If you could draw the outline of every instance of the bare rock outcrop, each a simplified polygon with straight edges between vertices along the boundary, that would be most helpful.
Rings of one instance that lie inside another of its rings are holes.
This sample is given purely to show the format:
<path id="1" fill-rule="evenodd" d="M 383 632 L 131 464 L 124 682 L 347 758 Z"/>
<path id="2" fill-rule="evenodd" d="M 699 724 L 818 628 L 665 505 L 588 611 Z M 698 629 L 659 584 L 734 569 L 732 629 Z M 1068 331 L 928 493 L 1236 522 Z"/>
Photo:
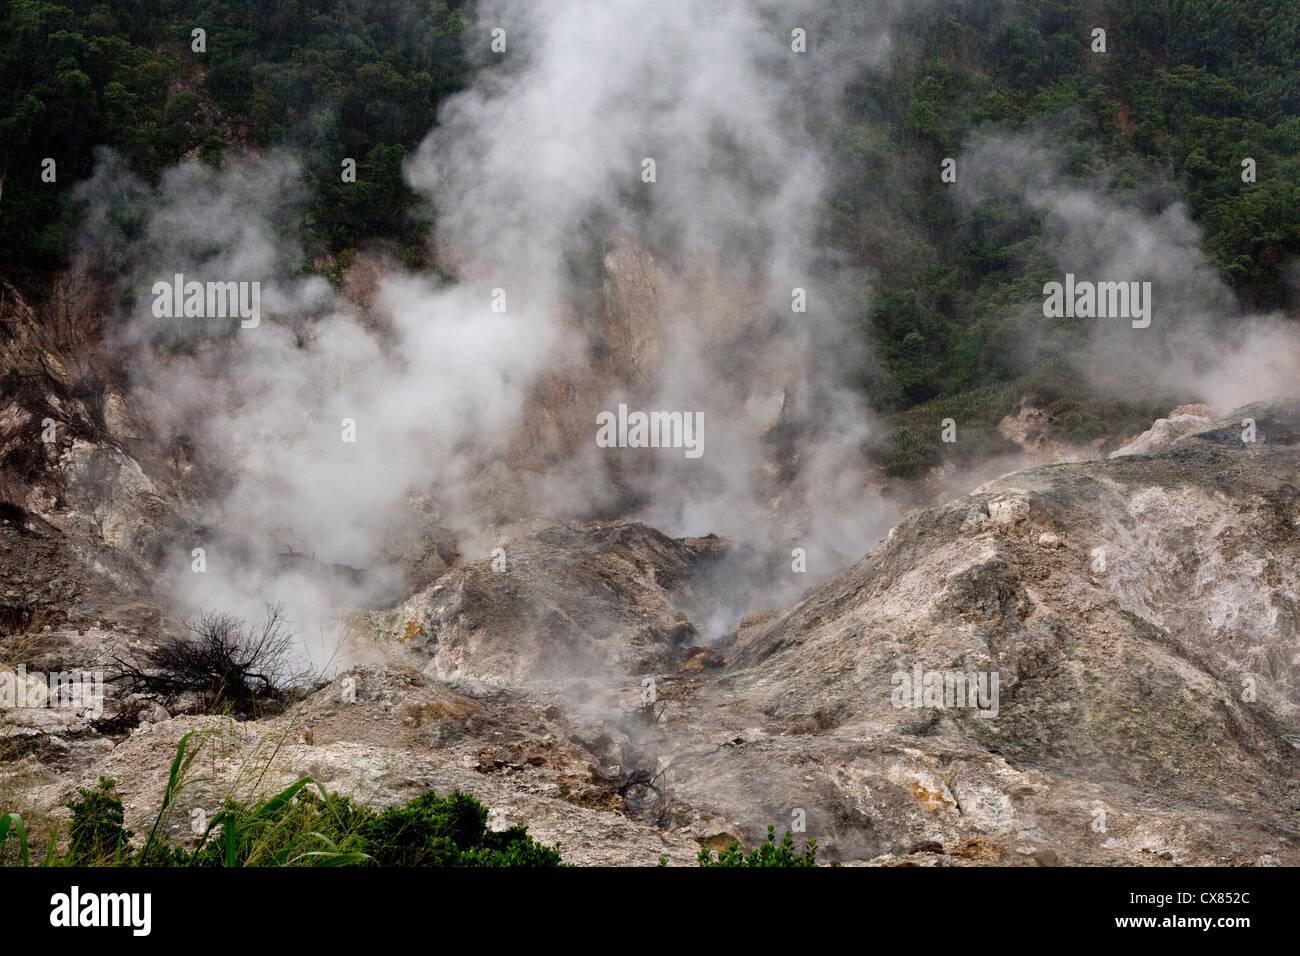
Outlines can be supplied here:
<path id="1" fill-rule="evenodd" d="M 364 637 L 374 627 L 387 652 L 407 652 L 440 679 L 476 679 L 514 683 L 530 679 L 572 679 L 648 672 L 674 658 L 678 649 L 700 641 L 690 617 L 703 603 L 697 587 L 706 565 L 718 562 L 724 550 L 718 538 L 672 539 L 641 523 L 608 522 L 574 527 L 556 526 L 511 540 L 491 557 L 453 569 L 391 611 L 370 615 L 357 636 Z"/>
<path id="2" fill-rule="evenodd" d="M 1265 855 L 1300 861 L 1295 774 L 1300 768 L 1300 676 L 1294 654 L 1300 593 L 1300 406 L 1254 407 L 1202 427 L 1160 454 L 1029 469 L 989 483 L 967 497 L 912 516 L 851 570 L 748 638 L 725 675 L 703 691 L 735 724 L 760 727 L 762 736 L 697 761 L 689 778 L 744 781 L 735 788 L 774 819 L 801 807 L 832 849 L 853 855 L 900 854 L 911 842 L 934 841 L 951 848 L 976 838 L 997 849 L 994 859 L 1049 844 L 1062 862 L 1138 863 L 1151 857 L 1179 863 L 1251 862 Z M 897 689 L 917 670 L 926 675 L 999 675 L 997 705 L 898 707 Z M 688 788 L 703 804 L 724 802 L 718 785 Z M 1254 445 L 1241 442 L 1242 415 L 1256 418 L 1260 437 Z"/>

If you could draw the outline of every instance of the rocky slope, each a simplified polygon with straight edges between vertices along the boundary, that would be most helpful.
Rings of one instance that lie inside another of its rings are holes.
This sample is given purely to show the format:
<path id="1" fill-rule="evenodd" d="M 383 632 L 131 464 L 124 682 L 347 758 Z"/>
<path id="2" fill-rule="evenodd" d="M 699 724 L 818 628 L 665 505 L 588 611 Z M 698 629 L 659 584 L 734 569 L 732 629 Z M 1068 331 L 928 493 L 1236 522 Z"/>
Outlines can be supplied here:
<path id="1" fill-rule="evenodd" d="M 1186 435 L 1151 455 L 1029 469 L 986 484 L 969 496 L 911 517 L 849 572 L 742 641 L 725 675 L 703 692 L 736 725 L 758 724 L 762 737 L 702 759 L 698 778 L 738 779 L 769 816 L 792 804 L 820 807 L 816 827 L 858 855 L 897 853 L 911 841 L 953 847 L 974 839 L 1001 855 L 1044 850 L 1062 862 L 1144 863 L 1150 853 L 1180 863 L 1253 862 L 1267 857 L 1297 861 L 1297 717 L 1296 602 L 1300 592 L 1299 405 L 1248 409 Z M 927 671 L 998 672 L 1001 706 L 991 720 L 968 708 L 900 709 L 893 705 L 891 676 L 919 664 Z M 1258 424 L 1258 442 L 1243 445 L 1241 419 L 1250 416 Z"/>
<path id="2" fill-rule="evenodd" d="M 422 789 L 464 788 L 581 864 L 690 863 L 696 850 L 803 822 L 827 861 L 922 864 L 1300 864 L 1300 708 L 1295 642 L 1300 594 L 1300 404 L 1289 403 L 1154 429 L 1123 457 L 1031 468 L 992 481 L 961 498 L 911 515 L 855 565 L 787 610 L 760 611 L 711 644 L 703 620 L 755 606 L 754 593 L 788 593 L 788 557 L 745 553 L 715 538 L 673 540 L 644 525 L 616 522 L 532 528 L 506 538 L 497 556 L 454 566 L 392 609 L 354 615 L 349 650 L 355 662 L 286 715 L 247 723 L 170 712 L 154 701 L 113 697 L 99 720 L 58 712 L 7 721 L 6 799 L 58 822 L 75 787 L 111 775 L 126 799 L 128 826 L 147 831 L 180 737 L 198 730 L 209 782 L 186 791 L 168 822 L 175 840 L 191 839 L 189 813 L 214 810 L 224 793 L 266 790 L 305 773 L 374 805 L 400 802 Z M 19 598 L 43 588 L 59 595 L 60 618 L 10 627 L 28 634 L 28 662 L 85 667 L 148 644 L 164 626 L 129 546 L 23 509 L 0 525 L 7 586 Z M 998 675 L 995 716 L 989 706 L 899 707 L 897 674 Z M 1256 441 L 1242 442 L 1242 418 L 1255 419 Z"/>

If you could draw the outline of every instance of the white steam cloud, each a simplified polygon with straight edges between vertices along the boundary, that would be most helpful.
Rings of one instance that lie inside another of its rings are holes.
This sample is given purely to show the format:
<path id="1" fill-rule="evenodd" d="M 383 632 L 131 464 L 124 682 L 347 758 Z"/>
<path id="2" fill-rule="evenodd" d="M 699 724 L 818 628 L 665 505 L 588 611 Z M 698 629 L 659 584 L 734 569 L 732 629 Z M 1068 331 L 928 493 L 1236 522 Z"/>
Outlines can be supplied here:
<path id="1" fill-rule="evenodd" d="M 277 600 L 308 639 L 363 602 L 398 600 L 407 573 L 440 542 L 478 558 L 526 522 L 622 516 L 642 518 L 670 535 L 721 533 L 782 560 L 803 547 L 811 574 L 784 576 L 804 584 L 857 558 L 891 522 L 893 512 L 867 487 L 862 445 L 873 423 L 861 395 L 843 385 L 850 302 L 862 284 L 817 238 L 829 173 L 812 131 L 834 125 L 834 107 L 849 76 L 883 63 L 898 3 L 839 10 L 800 1 L 487 0 L 470 35 L 485 63 L 471 88 L 449 99 L 405 171 L 436 217 L 430 240 L 440 272 L 415 273 L 363 256 L 342 292 L 304 271 L 295 231 L 305 197 L 298 161 L 287 151 L 232 162 L 220 172 L 192 162 L 168 172 L 152 191 L 107 156 L 81 192 L 89 202 L 84 237 L 121 276 L 126 314 L 117 339 L 133 380 L 133 401 L 165 438 L 187 436 L 196 450 L 186 484 L 202 490 L 189 504 L 193 540 L 179 541 L 167 588 L 182 611 L 218 607 L 253 617 Z M 1104 190 L 1068 183 L 1054 154 L 1026 136 L 980 137 L 959 158 L 958 201 L 1007 200 L 1044 219 L 1048 248 L 1060 269 L 1098 280 L 1152 282 L 1156 308 L 1150 329 L 1098 321 L 1078 362 L 1101 386 L 1127 394 L 1157 386 L 1198 393 L 1219 408 L 1283 393 L 1295 376 L 1294 339 L 1276 321 L 1244 317 L 1226 340 L 1210 332 L 1238 307 L 1200 250 L 1200 235 L 1179 203 L 1154 212 L 1129 207 Z M 155 318 L 148 290 L 177 274 L 200 281 L 260 282 L 263 321 L 243 330 L 237 320 Z M 618 408 L 703 414 L 703 453 L 596 446 L 596 414 Z M 792 597 L 775 582 L 737 582 L 722 595 L 710 631 L 732 627 L 756 587 L 769 607 Z M 508 53 L 496 63 L 486 50 L 494 28 L 505 29 Z M 808 28 L 809 53 L 791 52 L 791 28 Z M 191 548 L 208 549 L 208 573 L 191 573 Z M 125 245 L 114 225 L 125 215 L 138 223 Z M 852 18 L 851 30 L 836 34 L 826 18 Z M 302 558 L 340 567 L 324 577 Z M 791 309 L 796 288 L 807 298 L 806 312 Z"/>
<path id="2" fill-rule="evenodd" d="M 476 43 L 505 28 L 509 55 L 444 105 L 438 126 L 408 163 L 408 179 L 436 211 L 433 250 L 453 281 L 386 267 L 366 294 L 337 294 L 324 279 L 303 276 L 292 224 L 303 197 L 298 165 L 288 152 L 243 160 L 217 172 L 193 162 L 168 172 L 155 192 L 138 184 L 108 156 L 84 189 L 87 241 L 109 243 L 107 223 L 128 210 L 142 225 L 120 255 L 129 308 L 118 342 L 129 361 L 136 405 L 168 436 L 190 437 L 206 494 L 192 505 L 197 538 L 179 547 L 170 589 L 186 610 L 217 605 L 255 617 L 267 601 L 286 601 L 291 619 L 309 635 L 374 591 L 347 578 L 323 586 L 286 552 L 371 571 L 391 585 L 411 553 L 448 529 L 472 558 L 492 547 L 503 524 L 530 517 L 642 516 L 670 534 L 718 533 L 813 556 L 857 557 L 888 521 L 881 506 L 865 497 L 860 450 L 870 419 L 860 398 L 837 385 L 846 273 L 816 240 L 819 205 L 828 178 L 806 123 L 833 102 L 848 67 L 842 56 L 809 68 L 789 46 L 803 4 L 557 0 L 543 6 L 500 0 L 481 4 Z M 621 402 L 638 409 L 704 413 L 704 455 L 595 447 L 596 414 Z M 236 320 L 155 318 L 147 290 L 178 273 L 190 280 L 260 282 L 263 319 L 256 329 L 240 329 Z M 209 548 L 207 574 L 190 572 L 190 544 Z M 869 55 L 879 57 L 888 45 L 883 17 Z M 796 287 L 808 298 L 806 313 L 790 308 Z M 343 441 L 345 419 L 355 423 L 356 442 Z M 507 312 L 492 311 L 503 291 Z"/>
<path id="3" fill-rule="evenodd" d="M 1221 415 L 1249 401 L 1263 401 L 1291 396 L 1300 373 L 1300 333 L 1280 315 L 1246 315 L 1203 250 L 1203 237 L 1183 202 L 1159 200 L 1142 205 L 1141 196 L 1110 191 L 1106 182 L 1078 183 L 1064 175 L 1065 159 L 1030 134 L 975 136 L 959 160 L 958 200 L 968 207 L 989 199 L 1016 204 L 1022 214 L 1042 217 L 1045 246 L 1058 270 L 1055 280 L 1070 272 L 1082 281 L 1151 282 L 1153 307 L 1150 328 L 1135 328 L 1121 317 L 1084 319 L 1087 348 L 1070 359 L 1100 390 L 1131 398 L 1156 394 L 1177 395 L 1206 402 Z M 1043 317 L 1039 300 L 1027 303 L 1027 326 L 1046 329 L 1055 320 Z"/>

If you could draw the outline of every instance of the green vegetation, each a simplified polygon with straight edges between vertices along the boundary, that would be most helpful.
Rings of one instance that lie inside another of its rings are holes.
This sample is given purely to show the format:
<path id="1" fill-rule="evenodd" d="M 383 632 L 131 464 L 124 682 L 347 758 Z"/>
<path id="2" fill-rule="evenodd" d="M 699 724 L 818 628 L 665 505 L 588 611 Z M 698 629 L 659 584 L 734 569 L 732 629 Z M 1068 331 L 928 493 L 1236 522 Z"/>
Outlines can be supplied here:
<path id="1" fill-rule="evenodd" d="M 193 731 L 180 740 L 164 794 L 148 836 L 137 849 L 130 843 L 133 833 L 125 829 L 122 801 L 115 792 L 115 781 L 101 777 L 96 788 L 78 788 L 79 797 L 68 804 L 72 812 L 67 852 L 59 853 L 57 832 L 52 832 L 40 866 L 374 866 L 431 867 L 553 867 L 562 865 L 558 844 L 552 848 L 536 843 L 521 825 L 497 833 L 487 828 L 488 810 L 473 797 L 458 791 L 441 798 L 428 790 L 403 806 L 377 811 L 359 805 L 305 777 L 271 797 L 247 802 L 227 797 L 192 850 L 166 843 L 158 834 L 191 776 L 191 770 L 202 746 L 190 746 Z M 20 814 L 0 815 L 0 861 L 4 861 L 9 834 L 13 832 L 16 850 L 8 859 L 25 867 L 30 863 L 27 830 Z"/>
<path id="2" fill-rule="evenodd" d="M 769 824 L 766 840 L 746 857 L 742 851 L 738 842 L 733 841 L 727 849 L 719 852 L 715 856 L 707 849 L 701 849 L 698 856 L 700 867 L 815 867 L 816 840 L 806 840 L 804 853 L 801 857 L 796 853 L 791 832 L 786 832 L 783 840 L 779 845 L 775 841 L 775 828 Z"/>
<path id="3" fill-rule="evenodd" d="M 67 804 L 72 811 L 69 848 L 60 856 L 52 839 L 41 866 L 390 866 L 435 867 L 552 867 L 561 865 L 559 851 L 533 842 L 522 825 L 498 833 L 486 829 L 487 811 L 476 799 L 458 791 L 444 798 L 427 791 L 404 806 L 375 811 L 357 805 L 340 795 L 313 792 L 306 778 L 269 799 L 249 805 L 231 799 L 213 819 L 198 848 L 191 851 L 151 839 L 136 850 L 129 843 L 132 833 L 124 828 L 122 802 L 114 791 L 115 781 L 101 778 L 97 788 L 78 788 L 79 798 Z M 12 828 L 22 866 L 29 863 L 26 831 L 18 814 L 0 816 L 0 853 Z"/>
<path id="4" fill-rule="evenodd" d="M 1181 197 L 1205 235 L 1205 252 L 1245 306 L 1262 310 L 1296 306 L 1287 271 L 1300 247 L 1300 52 L 1300 1 L 1261 4 L 1234 0 L 1127 0 L 1098 4 L 1061 0 L 966 1 L 913 11 L 897 32 L 889 70 L 853 84 L 846 98 L 851 120 L 827 138 L 844 176 L 825 216 L 834 242 L 878 274 L 870 307 L 858 318 L 863 337 L 875 342 L 886 377 L 865 366 L 859 376 L 880 409 L 897 411 L 1032 373 L 1042 363 L 1071 356 L 1078 333 L 1066 325 L 1039 339 L 1040 322 L 1024 304 L 1040 302 L 1042 283 L 1054 277 L 1039 224 L 1028 212 L 988 202 L 964 211 L 937 174 L 942 157 L 958 156 L 971 135 L 986 128 L 1002 133 L 1031 129 L 1064 158 L 1067 179 L 1095 186 L 1099 180 L 1122 202 L 1155 212 Z M 1088 43 L 1092 27 L 1107 29 L 1108 54 L 1093 54 Z M 1257 160 L 1257 183 L 1242 183 L 1240 162 L 1246 155 Z M 902 435 L 896 458 L 909 459 L 911 443 Z M 1088 431 L 1086 416 L 1071 427 Z"/>
<path id="5" fill-rule="evenodd" d="M 1081 443 L 1104 437 L 1116 439 L 1129 437 L 1148 428 L 1152 420 L 1166 414 L 1185 397 L 1174 395 L 1149 394 L 1140 400 L 1126 401 L 1092 394 L 1079 374 L 1059 358 L 1041 360 L 1028 374 L 1005 381 L 978 386 L 957 394 L 943 395 L 888 416 L 887 423 L 893 427 L 867 452 L 889 475 L 914 478 L 949 457 L 958 466 L 1017 451 L 1016 446 L 1001 435 L 996 426 L 1005 416 L 1017 414 L 1021 402 L 1048 410 L 1046 427 L 1052 438 Z M 957 423 L 959 440 L 951 445 L 940 442 L 941 424 L 947 417 Z"/>
<path id="6" fill-rule="evenodd" d="M 424 255 L 420 226 L 405 213 L 416 200 L 401 176 L 401 160 L 434 124 L 438 103 L 465 82 L 461 37 L 466 21 L 460 0 L 436 0 L 418 5 L 302 0 L 267 4 L 234 0 L 144 0 L 126 6 L 71 0 L 3 0 L 0 4 L 0 250 L 0 274 L 34 290 L 40 278 L 66 261 L 74 221 L 67 187 L 90 175 L 100 145 L 118 150 L 136 172 L 152 182 L 169 166 L 192 156 L 218 166 L 226 152 L 290 144 L 303 160 L 312 195 L 302 231 L 309 259 L 327 269 L 329 259 L 370 239 L 388 241 L 407 259 Z M 358 161 L 358 181 L 345 188 L 339 176 L 343 157 Z M 42 161 L 55 159 L 58 184 L 41 182 Z M 206 30 L 206 53 L 191 50 L 191 30 Z"/>
<path id="7" fill-rule="evenodd" d="M 844 92 L 845 121 L 816 129 L 840 174 L 823 216 L 827 240 L 875 279 L 855 320 L 864 356 L 850 372 L 878 409 L 891 414 L 1014 381 L 1076 351 L 1080 329 L 1063 322 L 1045 334 L 1029 308 L 1054 273 L 1034 214 L 993 201 L 960 208 L 937 174 L 941 157 L 959 155 L 974 133 L 1031 130 L 1063 158 L 1065 176 L 1152 212 L 1183 198 L 1205 236 L 1205 250 L 1239 300 L 1252 309 L 1295 308 L 1295 290 L 1288 278 L 1300 240 L 1300 0 L 1108 0 L 962 0 L 903 12 L 885 69 L 864 72 Z M 338 280 L 361 244 L 383 242 L 411 265 L 426 257 L 415 197 L 402 178 L 402 161 L 434 124 L 438 105 L 470 79 L 461 43 L 469 21 L 465 0 L 375 5 L 352 0 L 144 0 L 126 7 L 79 0 L 0 0 L 0 274 L 35 295 L 50 272 L 66 262 L 75 221 L 67 187 L 90 174 L 97 146 L 114 147 L 146 181 L 185 157 L 220 165 L 228 153 L 286 144 L 302 158 L 309 197 L 299 228 L 308 268 Z M 854 4 L 838 0 L 827 5 L 835 60 L 855 53 Z M 887 455 L 896 474 L 922 467 L 927 455 L 914 435 L 900 431 Z M 1072 433 L 1089 434 L 1117 423 L 1091 408 L 1063 408 L 1059 419 Z M 1239 162 L 1247 155 L 1257 160 L 1258 181 L 1243 184 Z M 1091 28 L 1107 29 L 1108 54 L 1089 50 Z M 58 186 L 40 182 L 43 158 L 58 162 Z M 197 25 L 207 31 L 207 53 L 193 53 L 189 35 Z M 340 182 L 342 158 L 358 160 L 357 183 Z M 1088 401 L 1082 383 L 1069 400 Z"/>
<path id="8" fill-rule="evenodd" d="M 121 801 L 113 792 L 115 781 L 101 777 L 98 785 L 95 789 L 77 788 L 81 799 L 70 802 L 68 806 L 72 811 L 68 860 L 73 865 L 93 861 L 99 865 L 122 864 L 128 857 L 130 832 L 124 828 L 124 814 Z"/>

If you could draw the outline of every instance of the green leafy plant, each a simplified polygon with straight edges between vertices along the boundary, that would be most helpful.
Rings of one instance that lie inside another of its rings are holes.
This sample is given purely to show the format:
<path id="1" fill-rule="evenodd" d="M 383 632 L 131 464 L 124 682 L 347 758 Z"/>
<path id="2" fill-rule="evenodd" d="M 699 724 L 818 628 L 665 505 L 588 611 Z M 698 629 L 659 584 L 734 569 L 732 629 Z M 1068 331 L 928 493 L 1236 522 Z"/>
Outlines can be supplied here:
<path id="1" fill-rule="evenodd" d="M 775 827 L 769 825 L 766 840 L 746 856 L 741 849 L 739 842 L 733 841 L 727 849 L 718 852 L 716 857 L 706 848 L 699 851 L 698 860 L 701 867 L 816 867 L 816 839 L 806 839 L 803 856 L 797 854 L 791 831 L 787 831 L 781 843 L 775 842 Z"/>
<path id="2" fill-rule="evenodd" d="M 487 829 L 487 809 L 473 797 L 458 791 L 442 798 L 429 790 L 404 805 L 377 812 L 355 804 L 342 795 L 327 792 L 317 783 L 306 777 L 267 800 L 250 806 L 230 799 L 212 821 L 201 845 L 185 862 L 202 866 L 288 865 L 414 867 L 550 867 L 562 864 L 558 850 L 532 841 L 523 825 L 498 833 Z"/>
<path id="3" fill-rule="evenodd" d="M 11 828 L 14 833 L 22 866 L 27 866 L 29 862 L 27 836 L 24 824 L 20 815 L 16 813 L 11 813 L 0 816 L 0 855 L 3 854 Z"/>
<path id="4" fill-rule="evenodd" d="M 79 799 L 66 804 L 72 811 L 70 830 L 69 862 L 79 865 L 110 865 L 122 862 L 130 852 L 129 840 L 132 834 L 123 827 L 124 815 L 121 800 L 114 792 L 115 781 L 101 776 L 95 788 L 78 788 Z"/>
<path id="5" fill-rule="evenodd" d="M 487 828 L 487 809 L 476 799 L 458 790 L 443 798 L 428 790 L 403 806 L 377 811 L 355 804 L 338 793 L 327 793 L 319 783 L 306 777 L 268 798 L 250 803 L 229 798 L 211 821 L 195 850 L 170 845 L 158 838 L 161 821 L 183 786 L 189 764 L 197 750 L 189 748 L 189 734 L 180 742 L 160 809 L 144 845 L 133 851 L 114 780 L 101 777 L 97 787 L 78 789 L 79 798 L 67 804 L 72 811 L 71 838 L 66 856 L 58 857 L 54 835 L 42 865 L 197 867 L 278 866 L 531 867 L 562 866 L 558 847 L 543 846 L 529 837 L 523 825 L 496 833 Z M 0 854 L 13 832 L 22 866 L 30 865 L 26 830 L 20 815 L 12 813 L 0 817 Z"/>

